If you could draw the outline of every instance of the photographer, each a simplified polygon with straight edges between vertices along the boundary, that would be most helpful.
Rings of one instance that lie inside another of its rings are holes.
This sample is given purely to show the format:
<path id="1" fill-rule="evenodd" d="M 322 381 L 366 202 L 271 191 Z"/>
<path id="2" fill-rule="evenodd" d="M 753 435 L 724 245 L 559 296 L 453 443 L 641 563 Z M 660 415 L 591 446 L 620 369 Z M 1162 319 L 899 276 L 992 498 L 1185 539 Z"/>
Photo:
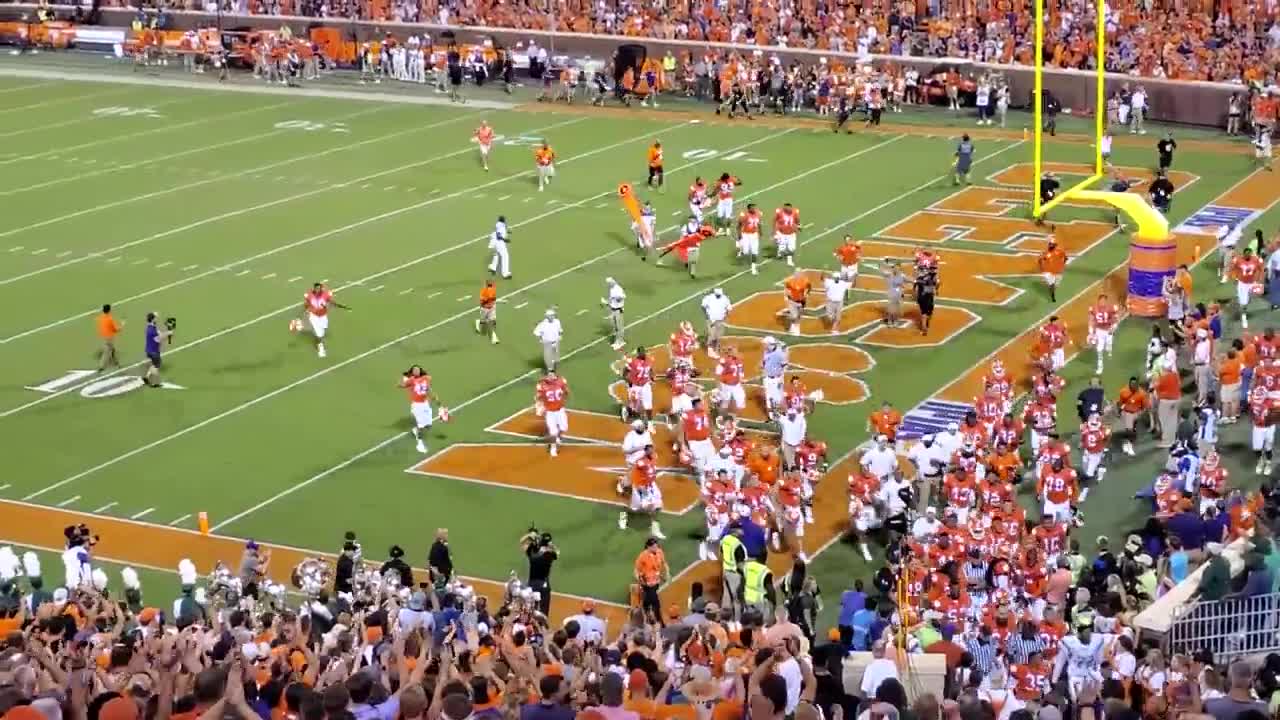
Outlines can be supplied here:
<path id="1" fill-rule="evenodd" d="M 160 370 L 162 365 L 161 350 L 162 345 L 166 340 L 171 343 L 173 332 L 176 322 L 171 318 L 165 320 L 166 329 L 161 329 L 157 322 L 157 314 L 149 311 L 146 316 L 145 339 L 145 354 L 150 364 L 143 377 L 144 383 L 153 388 L 159 387 L 163 385 L 160 375 Z"/>
<path id="2" fill-rule="evenodd" d="M 552 594 L 550 576 L 553 564 L 559 557 L 558 550 L 554 544 L 550 533 L 540 533 L 536 527 L 530 527 L 528 531 L 521 539 L 520 544 L 525 553 L 529 563 L 527 586 L 539 594 L 538 610 L 545 615 L 549 613 L 550 602 Z"/>

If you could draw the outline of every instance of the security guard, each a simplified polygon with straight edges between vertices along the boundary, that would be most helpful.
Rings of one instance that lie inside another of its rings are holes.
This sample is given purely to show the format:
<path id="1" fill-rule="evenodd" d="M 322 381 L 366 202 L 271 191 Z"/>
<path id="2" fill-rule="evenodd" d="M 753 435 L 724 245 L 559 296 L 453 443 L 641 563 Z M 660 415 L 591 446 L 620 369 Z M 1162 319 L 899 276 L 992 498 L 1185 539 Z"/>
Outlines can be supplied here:
<path id="1" fill-rule="evenodd" d="M 742 528 L 735 526 L 721 539 L 719 547 L 722 561 L 722 588 L 721 607 L 732 608 L 735 622 L 741 619 L 743 588 L 743 567 L 747 558 L 745 548 L 741 540 Z"/>
<path id="2" fill-rule="evenodd" d="M 769 596 L 772 590 L 772 576 L 768 566 L 752 558 L 745 563 L 743 570 L 743 595 L 745 607 L 754 609 L 761 613 L 761 619 L 769 617 Z"/>

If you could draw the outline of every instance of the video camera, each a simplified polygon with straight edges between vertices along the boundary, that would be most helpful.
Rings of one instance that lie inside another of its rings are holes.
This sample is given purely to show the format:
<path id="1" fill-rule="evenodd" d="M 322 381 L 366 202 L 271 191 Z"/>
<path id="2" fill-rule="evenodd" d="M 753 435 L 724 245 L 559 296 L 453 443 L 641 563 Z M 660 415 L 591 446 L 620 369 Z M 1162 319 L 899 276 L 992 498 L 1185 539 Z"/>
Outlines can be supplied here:
<path id="1" fill-rule="evenodd" d="M 92 533 L 86 524 L 78 524 L 64 528 L 64 536 L 66 540 L 68 548 L 73 547 L 86 547 L 91 548 L 99 542 L 99 536 Z"/>

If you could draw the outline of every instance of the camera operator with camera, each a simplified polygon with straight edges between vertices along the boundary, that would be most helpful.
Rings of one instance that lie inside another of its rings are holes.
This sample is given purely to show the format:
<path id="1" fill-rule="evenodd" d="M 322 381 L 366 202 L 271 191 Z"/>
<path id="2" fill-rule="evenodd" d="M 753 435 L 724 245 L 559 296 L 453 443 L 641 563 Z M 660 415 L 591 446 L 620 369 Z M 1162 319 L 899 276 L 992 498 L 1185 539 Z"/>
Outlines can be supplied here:
<path id="1" fill-rule="evenodd" d="M 66 540 L 66 546 L 62 554 L 65 574 L 65 588 L 74 589 L 91 582 L 92 566 L 91 549 L 99 542 L 99 537 L 91 532 L 86 524 L 64 527 L 64 536 Z"/>
<path id="2" fill-rule="evenodd" d="M 554 544 L 550 533 L 540 532 L 535 526 L 531 526 L 520 542 L 529 563 L 527 586 L 539 594 L 538 610 L 544 615 L 548 615 L 552 591 L 550 577 L 552 566 L 559 556 L 558 550 Z"/>
<path id="3" fill-rule="evenodd" d="M 148 312 L 146 316 L 145 339 L 145 352 L 149 365 L 142 379 L 148 386 L 153 388 L 162 387 L 160 372 L 162 363 L 161 352 L 162 344 L 166 341 L 171 345 L 173 333 L 176 329 L 176 319 L 171 317 L 164 320 L 165 329 L 161 329 L 157 321 L 159 316 L 154 312 Z"/>

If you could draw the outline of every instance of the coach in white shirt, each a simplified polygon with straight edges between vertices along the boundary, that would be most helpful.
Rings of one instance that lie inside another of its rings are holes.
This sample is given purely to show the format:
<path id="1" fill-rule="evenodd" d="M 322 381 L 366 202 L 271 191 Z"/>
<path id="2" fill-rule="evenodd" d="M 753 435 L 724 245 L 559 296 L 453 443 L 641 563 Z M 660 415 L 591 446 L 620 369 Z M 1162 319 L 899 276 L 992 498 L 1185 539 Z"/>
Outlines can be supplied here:
<path id="1" fill-rule="evenodd" d="M 782 448 L 783 461 L 785 466 L 794 467 L 799 445 L 804 442 L 807 432 L 807 421 L 804 414 L 799 412 L 795 407 L 788 409 L 787 413 L 778 418 Z"/>
<path id="2" fill-rule="evenodd" d="M 1193 374 L 1197 391 L 1196 402 L 1201 405 L 1206 402 L 1207 396 L 1212 387 L 1213 373 L 1212 361 L 1213 363 L 1212 342 L 1209 332 L 1203 328 L 1198 328 L 1196 332 L 1192 355 L 1193 365 Z"/>
<path id="3" fill-rule="evenodd" d="M 1142 85 L 1138 85 L 1131 94 L 1130 101 L 1130 120 L 1131 122 L 1130 133 L 1147 134 L 1144 125 L 1147 107 L 1147 94 L 1145 89 Z"/>
<path id="4" fill-rule="evenodd" d="M 712 358 L 719 358 L 719 344 L 724 332 L 724 327 L 728 312 L 732 309 L 732 304 L 722 288 L 716 288 L 702 299 L 701 304 L 706 318 L 707 328 L 706 348 L 708 356 Z"/>
<path id="5" fill-rule="evenodd" d="M 917 518 L 913 524 L 912 529 L 912 536 L 918 540 L 923 540 L 937 533 L 941 527 L 941 523 L 937 518 L 937 511 L 935 507 L 931 506 L 926 508 L 925 514 Z"/>
<path id="6" fill-rule="evenodd" d="M 611 347 L 616 351 L 625 346 L 624 333 L 625 329 L 624 316 L 624 309 L 626 298 L 626 293 L 620 284 L 613 277 L 609 277 L 605 280 L 607 288 L 607 297 L 601 299 L 601 304 L 608 308 L 612 331 L 614 340 Z"/>
<path id="7" fill-rule="evenodd" d="M 886 435 L 877 435 L 876 440 L 876 445 L 863 453 L 860 460 L 862 467 L 872 475 L 883 481 L 895 472 L 898 466 L 897 456 L 894 450 L 888 446 Z"/>
<path id="8" fill-rule="evenodd" d="M 935 442 L 948 461 L 949 461 L 953 454 L 958 451 L 963 443 L 963 438 L 959 432 L 959 425 L 955 422 L 950 422 L 947 426 L 946 431 L 935 436 Z"/>
<path id="9" fill-rule="evenodd" d="M 1218 228 L 1216 235 L 1219 247 L 1221 264 L 1220 273 L 1220 282 L 1225 284 L 1228 280 L 1231 267 L 1231 263 L 1236 253 L 1237 248 L 1242 238 L 1242 225 L 1231 227 L 1223 225 Z"/>
<path id="10" fill-rule="evenodd" d="M 824 280 L 825 302 L 825 311 L 831 334 L 837 334 L 839 322 L 842 314 L 846 297 L 852 285 L 845 271 L 829 273 Z"/>
<path id="11" fill-rule="evenodd" d="M 873 660 L 868 664 L 864 671 L 860 688 L 864 698 L 873 698 L 880 685 L 889 678 L 899 679 L 897 664 L 893 660 L 886 657 L 886 644 L 883 639 L 875 638 L 872 645 Z"/>
<path id="12" fill-rule="evenodd" d="M 491 276 L 500 272 L 504 279 L 512 278 L 509 251 L 510 240 L 508 227 L 504 216 L 499 216 L 495 224 L 495 228 L 491 235 L 489 246 L 492 253 L 492 258 L 488 268 Z"/>
<path id="13" fill-rule="evenodd" d="M 920 499 L 920 504 L 927 505 L 929 501 L 929 491 L 940 482 L 943 473 L 950 459 L 950 454 L 938 443 L 933 435 L 927 434 L 922 437 L 921 442 L 913 445 L 907 453 L 907 458 L 916 468 L 917 477 L 920 481 L 917 487 L 917 495 Z"/>
<path id="14" fill-rule="evenodd" d="M 534 336 L 541 342 L 545 370 L 549 372 L 556 369 L 559 361 L 559 345 L 562 338 L 563 329 L 554 309 L 548 309 L 543 320 L 538 323 L 533 332 Z"/>

